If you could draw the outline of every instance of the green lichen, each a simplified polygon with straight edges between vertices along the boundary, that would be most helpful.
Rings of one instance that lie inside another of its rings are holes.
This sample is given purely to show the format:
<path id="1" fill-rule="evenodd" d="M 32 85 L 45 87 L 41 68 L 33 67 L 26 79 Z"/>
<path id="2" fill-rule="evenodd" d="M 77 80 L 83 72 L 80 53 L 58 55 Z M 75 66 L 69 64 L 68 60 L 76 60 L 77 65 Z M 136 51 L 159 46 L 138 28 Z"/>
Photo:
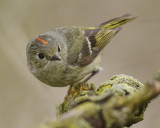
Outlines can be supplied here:
<path id="1" fill-rule="evenodd" d="M 97 88 L 96 93 L 99 95 L 106 93 L 111 93 L 111 92 L 115 94 L 115 92 L 121 95 L 127 95 L 132 94 L 137 91 L 143 88 L 144 86 L 143 84 L 134 78 L 130 76 L 122 74 L 123 75 L 116 75 L 114 76 L 109 80 L 103 83 Z"/>
<path id="2" fill-rule="evenodd" d="M 154 79 L 158 81 L 160 81 L 160 68 L 154 75 Z"/>
<path id="3" fill-rule="evenodd" d="M 143 120 L 143 116 L 147 106 L 151 99 L 155 98 L 160 92 L 160 70 L 155 76 L 152 82 L 148 82 L 144 85 L 132 77 L 125 75 L 117 75 L 113 77 L 109 80 L 105 82 L 96 89 L 94 85 L 90 86 L 90 85 L 86 83 L 78 94 L 75 87 L 71 87 L 68 92 L 68 94 L 65 98 L 65 101 L 58 108 L 59 115 L 58 119 L 52 122 L 47 123 L 35 128 L 128 128 L 132 125 L 142 120 Z"/>
<path id="4" fill-rule="evenodd" d="M 57 117 L 70 110 L 74 107 L 78 105 L 78 104 L 88 100 L 89 99 L 89 95 L 93 95 L 97 94 L 95 92 L 95 85 L 86 83 L 86 84 L 83 85 L 81 90 L 79 94 L 77 91 L 77 87 L 74 86 L 70 89 L 71 91 L 66 97 L 63 103 L 58 106 L 56 110 L 57 116 Z"/>
<path id="5" fill-rule="evenodd" d="M 94 101 L 99 100 L 111 95 L 111 94 L 124 96 L 127 95 L 133 94 L 137 91 L 143 88 L 145 86 L 140 82 L 138 81 L 134 78 L 130 76 L 122 74 L 123 75 L 116 75 L 114 76 L 109 80 L 103 83 L 96 89 L 95 90 L 95 86 L 93 84 L 89 84 L 87 83 L 83 85 L 82 89 L 79 94 L 77 92 L 75 87 L 72 87 L 72 92 L 68 94 L 66 99 L 65 99 L 64 103 L 60 105 L 57 109 L 57 115 L 59 115 L 63 114 L 63 113 L 68 111 L 79 104 L 80 103 L 84 102 L 88 100 L 90 100 Z M 90 88 L 92 89 L 87 89 Z"/>

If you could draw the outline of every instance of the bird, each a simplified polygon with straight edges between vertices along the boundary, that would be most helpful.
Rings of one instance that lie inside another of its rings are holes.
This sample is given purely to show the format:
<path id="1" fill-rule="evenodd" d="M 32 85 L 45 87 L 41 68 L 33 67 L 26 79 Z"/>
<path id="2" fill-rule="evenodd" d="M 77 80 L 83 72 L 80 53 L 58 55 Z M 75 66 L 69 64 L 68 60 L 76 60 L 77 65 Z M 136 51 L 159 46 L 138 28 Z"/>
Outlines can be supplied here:
<path id="1" fill-rule="evenodd" d="M 102 59 L 102 53 L 105 47 L 111 40 L 121 29 L 123 24 L 127 23 L 136 18 L 129 14 L 127 14 L 120 17 L 115 18 L 94 27 L 84 27 L 68 26 L 56 28 L 47 32 L 40 34 L 35 37 L 28 43 L 26 48 L 27 64 L 31 73 L 39 80 L 44 83 L 50 86 L 57 87 L 62 87 L 70 85 L 73 86 L 79 86 L 85 83 L 102 69 L 99 65 Z"/>

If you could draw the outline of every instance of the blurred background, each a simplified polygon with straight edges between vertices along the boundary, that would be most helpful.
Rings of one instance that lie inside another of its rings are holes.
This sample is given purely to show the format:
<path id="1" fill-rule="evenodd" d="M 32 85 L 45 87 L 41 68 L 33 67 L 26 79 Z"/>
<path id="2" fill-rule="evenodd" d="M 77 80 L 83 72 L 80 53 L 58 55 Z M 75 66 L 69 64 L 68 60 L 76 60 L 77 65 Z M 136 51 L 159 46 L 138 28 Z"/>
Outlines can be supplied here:
<path id="1" fill-rule="evenodd" d="M 160 1 L 158 0 L 101 0 L 97 1 L 89 0 L 47 0 L 43 1 L 35 0 L 0 0 L 0 128 L 26 128 L 41 124 L 47 121 L 55 120 L 56 106 L 62 102 L 68 87 L 58 88 L 50 87 L 42 83 L 32 76 L 27 68 L 26 59 L 26 46 L 29 40 L 38 34 L 43 33 L 57 27 L 64 26 L 95 26 L 105 21 L 122 15 L 128 13 L 132 14 L 138 17 L 137 19 L 126 25 L 123 28 L 105 49 L 101 66 L 105 69 L 89 81 L 93 82 L 97 85 L 107 80 L 115 74 L 128 74 L 138 79 L 143 83 L 148 80 L 151 79 L 155 71 L 160 68 L 160 42 L 160 7 L 159 9 Z M 151 102 L 145 113 L 144 120 L 137 124 L 132 126 L 132 128 L 159 128 L 160 124 L 160 113 L 159 109 L 160 103 L 160 96 Z"/>

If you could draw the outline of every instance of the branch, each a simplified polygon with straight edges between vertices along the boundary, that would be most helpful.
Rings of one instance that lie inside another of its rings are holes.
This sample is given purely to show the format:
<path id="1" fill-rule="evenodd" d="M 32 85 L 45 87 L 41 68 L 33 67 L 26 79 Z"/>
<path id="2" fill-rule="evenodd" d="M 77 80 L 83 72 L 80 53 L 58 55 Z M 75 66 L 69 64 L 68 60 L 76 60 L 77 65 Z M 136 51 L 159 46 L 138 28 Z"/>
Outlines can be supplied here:
<path id="1" fill-rule="evenodd" d="M 154 79 L 150 82 L 148 82 L 144 85 L 132 77 L 125 75 L 117 75 L 113 77 L 109 80 L 105 82 L 96 89 L 93 84 L 85 84 L 81 91 L 79 95 L 76 88 L 71 86 L 63 104 L 62 104 L 57 108 L 58 114 L 58 119 L 52 122 L 49 122 L 43 125 L 35 128 L 93 128 L 117 128 L 128 127 L 142 120 L 143 120 L 143 115 L 146 108 L 151 99 L 155 98 L 160 92 L 160 71 L 156 73 Z"/>

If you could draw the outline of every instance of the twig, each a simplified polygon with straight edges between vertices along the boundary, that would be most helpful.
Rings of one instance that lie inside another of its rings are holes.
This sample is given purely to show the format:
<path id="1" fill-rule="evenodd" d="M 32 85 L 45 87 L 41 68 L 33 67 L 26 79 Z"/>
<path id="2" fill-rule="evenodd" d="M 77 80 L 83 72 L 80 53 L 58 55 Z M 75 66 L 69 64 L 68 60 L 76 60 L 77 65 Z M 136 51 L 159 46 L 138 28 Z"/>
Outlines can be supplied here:
<path id="1" fill-rule="evenodd" d="M 89 90 L 82 89 L 80 94 L 77 94 L 76 89 L 73 87 L 69 88 L 71 89 L 69 93 L 65 99 L 64 103 L 59 106 L 57 110 L 60 115 L 56 121 L 50 122 L 36 128 L 105 128 L 117 128 L 128 127 L 142 120 L 143 120 L 143 115 L 146 108 L 151 99 L 155 98 L 160 92 L 160 72 L 158 72 L 152 81 L 148 82 L 144 85 L 132 77 L 125 75 L 118 75 L 113 77 L 101 85 L 95 90 L 93 83 L 91 86 L 88 84 L 84 85 L 86 89 L 86 87 L 90 87 Z"/>

